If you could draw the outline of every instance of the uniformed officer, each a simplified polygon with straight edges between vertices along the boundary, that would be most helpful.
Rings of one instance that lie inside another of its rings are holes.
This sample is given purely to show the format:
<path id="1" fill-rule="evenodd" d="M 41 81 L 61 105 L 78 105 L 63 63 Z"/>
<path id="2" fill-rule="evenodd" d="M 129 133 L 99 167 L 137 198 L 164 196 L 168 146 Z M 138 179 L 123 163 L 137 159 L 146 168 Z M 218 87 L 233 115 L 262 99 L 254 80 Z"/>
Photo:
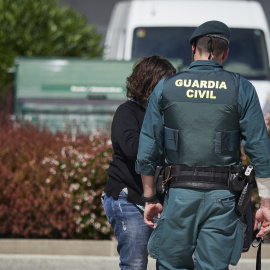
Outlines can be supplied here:
<path id="1" fill-rule="evenodd" d="M 261 223 L 260 231 L 257 236 L 263 236 L 270 231 L 270 144 L 263 116 L 255 89 L 251 83 L 237 74 L 225 71 L 222 66 L 229 53 L 230 29 L 224 23 L 217 21 L 209 21 L 197 27 L 190 39 L 192 49 L 193 61 L 188 70 L 161 80 L 150 97 L 140 136 L 139 148 L 136 165 L 136 171 L 141 174 L 144 188 L 143 198 L 146 203 L 144 218 L 146 223 L 155 229 L 150 239 L 148 246 L 150 255 L 157 259 L 158 269 L 194 269 L 192 257 L 193 252 L 196 257 L 196 270 L 207 269 L 211 270 L 228 269 L 229 264 L 236 265 L 240 258 L 243 244 L 243 238 L 244 224 L 240 222 L 235 210 L 236 195 L 228 190 L 228 172 L 230 167 L 241 163 L 240 156 L 240 140 L 255 169 L 256 180 L 261 201 L 260 209 L 256 212 L 255 229 Z M 172 166 L 169 178 L 169 188 L 163 206 L 157 201 L 156 190 L 154 179 L 155 169 L 164 149 L 167 163 Z M 154 217 L 162 213 L 155 226 Z"/>

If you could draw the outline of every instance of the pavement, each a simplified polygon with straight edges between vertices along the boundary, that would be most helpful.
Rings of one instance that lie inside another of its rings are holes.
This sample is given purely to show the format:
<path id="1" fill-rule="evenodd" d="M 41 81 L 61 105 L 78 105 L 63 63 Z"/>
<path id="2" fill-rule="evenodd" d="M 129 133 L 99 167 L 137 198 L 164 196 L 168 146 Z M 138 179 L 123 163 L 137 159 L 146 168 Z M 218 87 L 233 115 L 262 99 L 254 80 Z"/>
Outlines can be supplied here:
<path id="1" fill-rule="evenodd" d="M 0 254 L 0 269 L 3 270 L 114 270 L 119 269 L 119 260 L 118 256 L 85 256 L 63 255 L 6 255 Z M 231 266 L 229 270 L 255 270 L 255 259 L 241 259 L 237 266 Z M 262 259 L 262 270 L 270 270 L 270 259 Z M 147 270 L 155 270 L 155 261 L 150 257 L 148 266 Z"/>
<path id="2" fill-rule="evenodd" d="M 0 239 L 0 270 L 85 270 L 115 270 L 119 269 L 119 258 L 116 250 L 117 242 L 113 241 L 73 240 L 48 240 L 14 239 Z M 242 253 L 242 256 L 237 266 L 231 266 L 230 270 L 256 270 L 256 258 L 257 248 L 251 247 L 248 253 Z M 270 243 L 262 244 L 262 270 L 270 270 Z M 149 258 L 148 270 L 156 270 L 155 265 L 155 259 Z"/>

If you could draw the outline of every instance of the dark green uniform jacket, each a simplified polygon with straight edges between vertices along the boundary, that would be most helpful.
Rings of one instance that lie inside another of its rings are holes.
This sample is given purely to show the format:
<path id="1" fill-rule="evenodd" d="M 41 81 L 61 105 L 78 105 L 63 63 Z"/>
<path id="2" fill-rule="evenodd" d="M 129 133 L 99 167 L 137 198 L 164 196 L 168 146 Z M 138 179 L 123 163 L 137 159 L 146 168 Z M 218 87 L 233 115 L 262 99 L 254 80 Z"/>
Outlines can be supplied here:
<path id="1" fill-rule="evenodd" d="M 191 71 L 177 74 L 164 81 L 163 88 L 162 106 L 164 114 L 164 121 L 165 125 L 164 136 L 164 143 L 166 151 L 166 157 L 169 164 L 184 164 L 188 166 L 224 166 L 239 163 L 240 153 L 240 133 L 238 107 L 237 101 L 239 85 L 239 76 L 221 69 L 205 72 L 193 72 Z"/>
<path id="2" fill-rule="evenodd" d="M 224 71 L 222 67 L 217 61 L 196 61 L 192 63 L 188 71 L 174 75 L 159 82 L 154 91 L 150 97 L 141 132 L 136 167 L 136 172 L 146 175 L 154 175 L 155 169 L 158 164 L 159 157 L 165 149 L 167 164 L 204 167 L 213 166 L 227 166 L 240 163 L 240 140 L 255 169 L 257 177 L 266 178 L 270 177 L 270 144 L 263 116 L 255 88 L 251 83 L 237 74 Z"/>

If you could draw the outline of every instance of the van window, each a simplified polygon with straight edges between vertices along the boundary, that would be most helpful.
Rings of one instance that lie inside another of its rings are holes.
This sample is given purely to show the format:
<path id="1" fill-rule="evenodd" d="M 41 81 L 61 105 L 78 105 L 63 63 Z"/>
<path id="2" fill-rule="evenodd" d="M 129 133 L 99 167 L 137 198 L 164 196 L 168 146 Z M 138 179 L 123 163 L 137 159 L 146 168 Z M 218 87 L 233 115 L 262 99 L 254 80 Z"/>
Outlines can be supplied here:
<path id="1" fill-rule="evenodd" d="M 187 67 L 190 63 L 191 59 L 191 48 L 189 44 L 189 39 L 195 28 L 186 27 L 146 27 L 142 28 L 135 28 L 133 35 L 132 58 L 136 59 L 143 56 L 158 55 L 170 59 L 178 59 L 183 61 L 183 66 Z"/>
<path id="2" fill-rule="evenodd" d="M 136 59 L 143 56 L 159 55 L 169 59 L 179 59 L 179 69 L 184 70 L 188 67 L 191 61 L 191 48 L 189 43 L 189 39 L 195 28 L 193 27 L 139 27 L 134 30 L 133 37 L 132 58 Z M 263 31 L 256 29 L 247 29 L 231 28 L 231 38 L 229 56 L 224 64 L 224 68 L 230 71 L 239 73 L 248 79 L 266 79 L 269 75 L 269 61 L 267 52 L 265 39 Z"/>
<path id="3" fill-rule="evenodd" d="M 224 64 L 224 68 L 231 71 L 240 73 L 243 76 L 249 79 L 264 79 L 268 78 L 269 74 L 269 60 L 266 47 L 265 37 L 263 31 L 256 29 L 231 29 L 231 42 L 229 46 L 229 54 L 228 58 Z"/>

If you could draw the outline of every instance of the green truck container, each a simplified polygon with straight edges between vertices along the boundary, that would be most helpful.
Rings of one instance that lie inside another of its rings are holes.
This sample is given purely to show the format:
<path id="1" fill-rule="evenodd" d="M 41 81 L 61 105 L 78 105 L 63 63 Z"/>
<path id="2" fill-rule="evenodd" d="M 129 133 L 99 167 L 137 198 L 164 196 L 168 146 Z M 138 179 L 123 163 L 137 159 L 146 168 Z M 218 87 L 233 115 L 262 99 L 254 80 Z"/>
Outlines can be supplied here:
<path id="1" fill-rule="evenodd" d="M 41 129 L 45 127 L 49 129 L 54 133 L 57 131 L 63 131 L 68 129 L 74 132 L 85 132 L 97 130 L 105 131 L 109 129 L 113 115 L 117 107 L 126 100 L 126 78 L 132 71 L 134 61 L 108 61 L 97 59 L 65 58 L 47 58 L 41 57 L 37 58 L 19 57 L 16 59 L 15 72 L 15 118 L 23 124 L 27 123 L 39 125 Z"/>
<path id="2" fill-rule="evenodd" d="M 126 93 L 126 79 L 131 73 L 135 60 L 126 61 L 94 59 L 87 59 L 67 57 L 68 58 L 24 57 L 16 57 L 15 74 L 15 120 L 19 121 L 23 124 L 27 123 L 37 125 L 42 129 L 45 127 L 53 132 L 69 130 L 73 133 L 86 133 L 98 130 L 102 132 L 110 132 L 110 127 L 114 112 L 120 104 L 127 100 Z M 177 67 L 177 61 L 172 61 L 175 67 Z"/>

